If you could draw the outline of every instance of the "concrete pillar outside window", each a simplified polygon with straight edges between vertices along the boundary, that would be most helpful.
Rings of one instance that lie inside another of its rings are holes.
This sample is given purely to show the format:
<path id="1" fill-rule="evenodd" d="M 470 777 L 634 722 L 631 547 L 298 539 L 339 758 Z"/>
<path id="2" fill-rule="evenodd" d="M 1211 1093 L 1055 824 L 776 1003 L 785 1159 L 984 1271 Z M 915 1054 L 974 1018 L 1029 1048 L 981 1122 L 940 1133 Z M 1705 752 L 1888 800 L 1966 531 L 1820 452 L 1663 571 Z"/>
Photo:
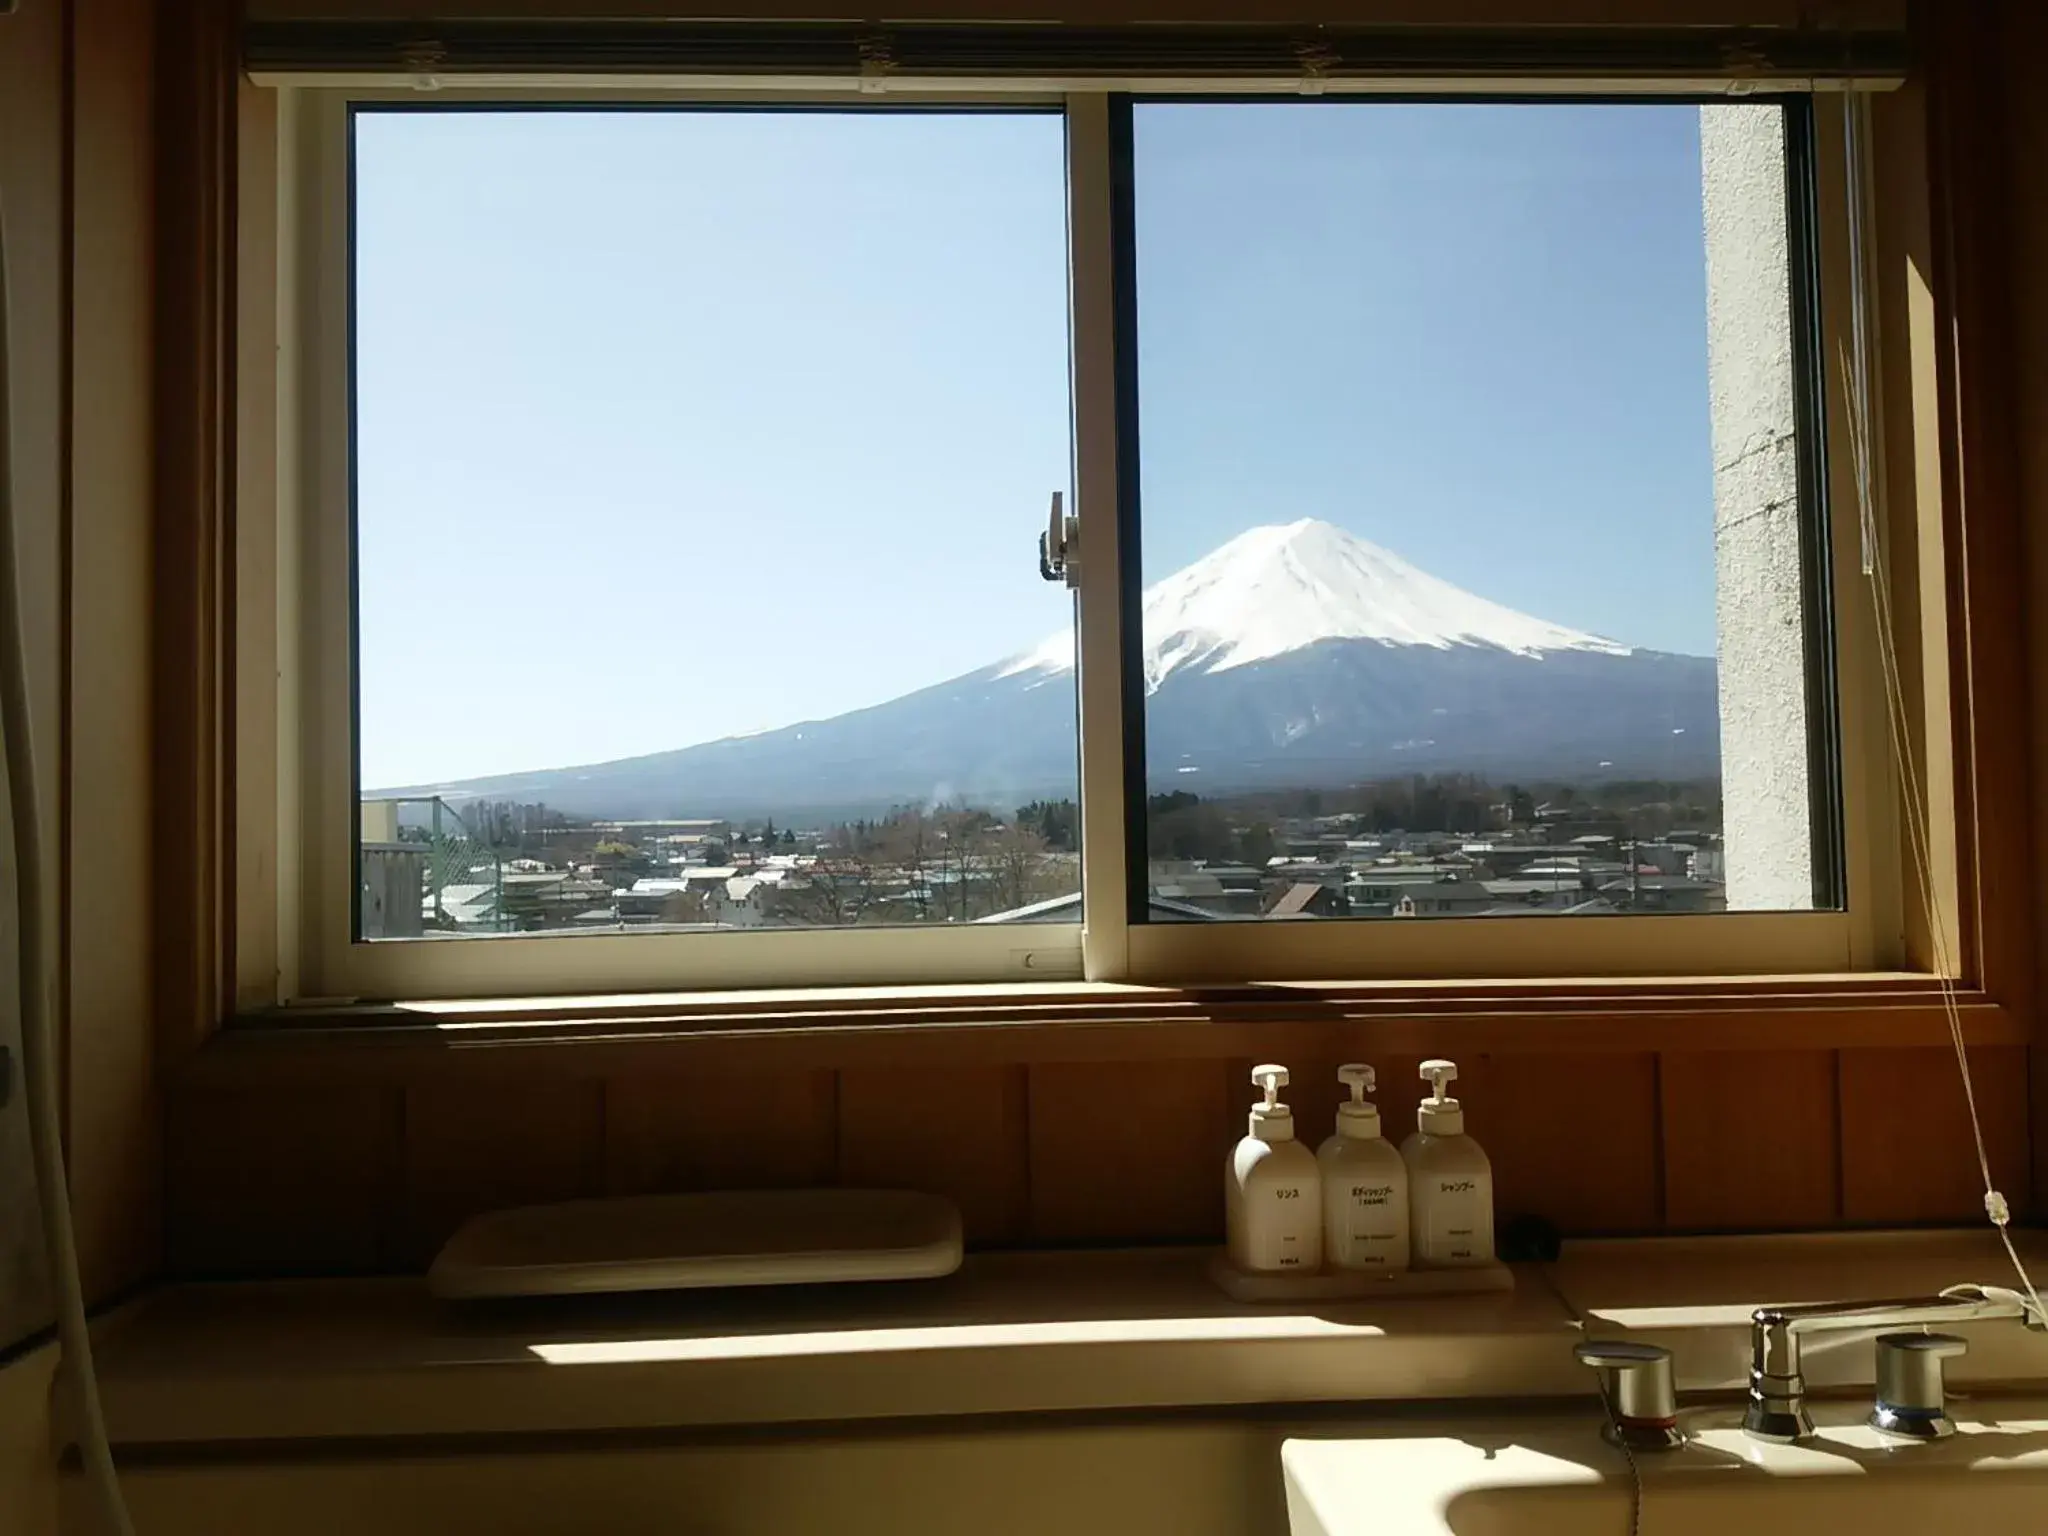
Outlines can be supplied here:
<path id="1" fill-rule="evenodd" d="M 1709 375 L 1714 466 L 1719 695 L 1728 909 L 1733 910 L 1806 910 L 1814 900 L 1806 656 L 1804 650 L 1794 374 L 1790 304 L 1784 117 L 1779 111 L 1731 103 L 1700 108 L 1703 222 L 1706 260 Z"/>

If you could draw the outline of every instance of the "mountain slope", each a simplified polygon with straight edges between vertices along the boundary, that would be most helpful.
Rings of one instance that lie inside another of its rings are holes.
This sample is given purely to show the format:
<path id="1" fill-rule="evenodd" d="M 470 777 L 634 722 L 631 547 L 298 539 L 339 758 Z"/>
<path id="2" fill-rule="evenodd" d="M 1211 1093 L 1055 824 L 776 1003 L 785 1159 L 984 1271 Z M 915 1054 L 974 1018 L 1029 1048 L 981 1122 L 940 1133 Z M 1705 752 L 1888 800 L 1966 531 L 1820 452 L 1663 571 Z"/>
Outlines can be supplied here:
<path id="1" fill-rule="evenodd" d="M 1146 591 L 1144 602 L 1147 758 L 1152 786 L 1209 791 L 1349 782 L 1392 773 L 1465 770 L 1524 776 L 1702 776 L 1718 772 L 1718 709 L 1712 660 L 1639 650 L 1533 618 L 1467 593 L 1344 531 L 1313 520 L 1251 530 Z M 1019 656 L 867 709 L 783 729 L 608 763 L 420 787 L 432 793 L 543 802 L 574 814 L 617 816 L 852 814 L 893 804 L 962 798 L 1004 807 L 1041 796 L 1075 793 L 1073 640 L 1066 630 Z"/>
<path id="2" fill-rule="evenodd" d="M 1147 689 L 1182 669 L 1211 673 L 1270 659 L 1327 640 L 1357 639 L 1442 650 L 1480 645 L 1531 657 L 1558 651 L 1627 655 L 1629 647 L 1529 617 L 1456 588 L 1363 539 L 1316 519 L 1303 519 L 1288 525 L 1255 527 L 1145 591 L 1143 602 Z M 1005 666 L 1004 671 L 1071 671 L 1074 657 L 1071 630 L 1064 630 Z"/>

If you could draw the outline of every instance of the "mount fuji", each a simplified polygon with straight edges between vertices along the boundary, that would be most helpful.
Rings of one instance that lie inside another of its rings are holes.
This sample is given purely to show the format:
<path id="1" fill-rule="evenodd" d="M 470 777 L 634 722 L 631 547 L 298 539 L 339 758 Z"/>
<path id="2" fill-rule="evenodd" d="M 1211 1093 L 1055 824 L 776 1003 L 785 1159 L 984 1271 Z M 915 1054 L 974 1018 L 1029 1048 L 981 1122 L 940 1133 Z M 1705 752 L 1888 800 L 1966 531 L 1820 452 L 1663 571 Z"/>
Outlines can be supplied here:
<path id="1" fill-rule="evenodd" d="M 1214 794 L 1265 788 L 1336 785 L 1409 772 L 1469 771 L 1521 778 L 1704 777 L 1719 773 L 1716 671 L 1713 659 L 1644 650 L 1533 618 L 1445 583 L 1378 546 L 1325 522 L 1311 519 L 1251 529 L 1143 593 L 1146 754 L 1149 785 Z M 538 802 L 575 814 L 610 817 L 855 814 L 896 804 L 963 799 L 1004 808 L 1038 797 L 1073 796 L 1076 782 L 1072 630 L 1064 630 L 1020 655 L 872 707 L 770 731 L 588 766 L 503 775 L 394 792 Z"/>

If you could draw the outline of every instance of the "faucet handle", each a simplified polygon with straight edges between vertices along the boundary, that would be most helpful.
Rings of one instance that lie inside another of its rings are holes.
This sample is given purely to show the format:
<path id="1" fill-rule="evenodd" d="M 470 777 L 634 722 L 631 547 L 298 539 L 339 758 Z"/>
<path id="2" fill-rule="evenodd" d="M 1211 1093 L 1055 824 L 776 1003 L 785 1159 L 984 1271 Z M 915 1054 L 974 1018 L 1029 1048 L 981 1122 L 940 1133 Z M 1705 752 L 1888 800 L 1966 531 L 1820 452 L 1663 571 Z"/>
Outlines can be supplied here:
<path id="1" fill-rule="evenodd" d="M 1599 1372 L 1600 1391 L 1608 1411 L 1609 1423 L 1602 1435 L 1611 1442 L 1635 1450 L 1675 1449 L 1685 1443 L 1686 1436 L 1678 1426 L 1671 1350 L 1660 1346 L 1628 1340 L 1586 1340 L 1575 1346 L 1575 1359 Z"/>
<path id="2" fill-rule="evenodd" d="M 1944 1438 L 1955 1433 L 1955 1425 L 1945 1408 L 1944 1360 L 1964 1355 L 1968 1343 L 1958 1336 L 1938 1333 L 1894 1333 L 1881 1336 L 1876 1340 L 1876 1401 L 1869 1421 L 1874 1428 L 1900 1435 L 1929 1440 Z"/>

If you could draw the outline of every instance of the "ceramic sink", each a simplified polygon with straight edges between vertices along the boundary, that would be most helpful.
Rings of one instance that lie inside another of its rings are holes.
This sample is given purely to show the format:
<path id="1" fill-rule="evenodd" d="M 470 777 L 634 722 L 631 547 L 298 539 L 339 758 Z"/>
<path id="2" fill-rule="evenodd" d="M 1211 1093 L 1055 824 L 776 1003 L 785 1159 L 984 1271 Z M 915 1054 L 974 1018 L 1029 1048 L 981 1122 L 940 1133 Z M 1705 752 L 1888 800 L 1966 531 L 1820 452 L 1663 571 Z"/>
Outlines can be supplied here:
<path id="1" fill-rule="evenodd" d="M 1950 1440 L 1926 1444 L 1897 1440 L 1864 1425 L 1862 1403 L 1816 1404 L 1819 1437 L 1801 1446 L 1767 1445 L 1744 1435 L 1735 1408 L 1698 1409 L 1682 1416 L 1693 1442 L 1676 1452 L 1636 1454 L 1642 1478 L 1641 1536 L 1800 1536 L 1851 1529 L 1859 1536 L 1918 1536 L 1943 1529 L 1995 1535 L 2048 1532 L 2048 1402 L 2037 1400 L 1951 1400 L 1960 1432 Z M 1282 1455 L 1290 1532 L 1297 1536 L 1628 1536 L 1634 1494 L 1627 1460 L 1597 1437 L 1591 1414 L 1479 1419 L 1288 1437 Z"/>

